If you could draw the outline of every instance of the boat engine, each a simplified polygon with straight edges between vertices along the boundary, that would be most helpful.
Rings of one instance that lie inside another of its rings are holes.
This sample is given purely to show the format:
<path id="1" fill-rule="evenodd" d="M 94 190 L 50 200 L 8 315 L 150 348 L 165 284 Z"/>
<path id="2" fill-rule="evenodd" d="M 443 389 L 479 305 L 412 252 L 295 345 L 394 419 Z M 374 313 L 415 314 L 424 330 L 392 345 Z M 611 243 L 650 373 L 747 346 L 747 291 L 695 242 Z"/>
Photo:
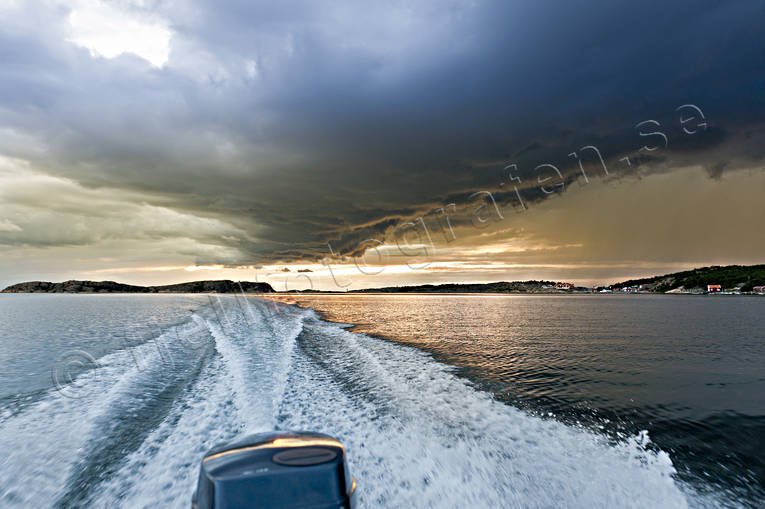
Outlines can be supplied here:
<path id="1" fill-rule="evenodd" d="M 349 473 L 343 445 L 333 437 L 317 433 L 274 432 L 252 435 L 232 443 L 213 448 L 202 458 L 197 488 L 192 498 L 192 509 L 241 509 L 248 508 L 281 509 L 285 508 L 326 509 L 355 508 L 356 481 Z"/>

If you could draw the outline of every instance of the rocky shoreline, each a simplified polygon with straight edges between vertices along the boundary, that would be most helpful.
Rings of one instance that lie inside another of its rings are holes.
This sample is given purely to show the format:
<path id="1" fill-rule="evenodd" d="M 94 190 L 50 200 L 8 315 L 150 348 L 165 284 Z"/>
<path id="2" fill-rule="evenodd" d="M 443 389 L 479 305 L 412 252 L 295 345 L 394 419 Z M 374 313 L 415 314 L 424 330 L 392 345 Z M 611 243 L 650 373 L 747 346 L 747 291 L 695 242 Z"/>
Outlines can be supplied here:
<path id="1" fill-rule="evenodd" d="M 236 282 L 229 280 L 205 281 L 197 281 L 170 285 L 156 286 L 139 286 L 120 283 L 112 281 L 89 281 L 72 280 L 58 283 L 39 281 L 24 282 L 12 285 L 4 289 L 1 293 L 242 293 L 271 293 L 275 291 L 268 283 L 240 281 Z"/>

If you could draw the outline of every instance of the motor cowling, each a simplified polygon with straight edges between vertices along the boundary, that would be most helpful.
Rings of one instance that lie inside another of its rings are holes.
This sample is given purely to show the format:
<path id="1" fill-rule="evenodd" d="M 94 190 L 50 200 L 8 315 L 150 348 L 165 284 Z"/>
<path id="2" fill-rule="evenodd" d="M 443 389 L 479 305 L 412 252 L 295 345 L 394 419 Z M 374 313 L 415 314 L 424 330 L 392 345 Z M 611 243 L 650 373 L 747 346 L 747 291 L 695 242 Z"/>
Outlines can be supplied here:
<path id="1" fill-rule="evenodd" d="M 197 487 L 192 499 L 192 508 L 197 509 L 239 509 L 256 507 L 266 509 L 298 508 L 305 509 L 355 508 L 355 480 L 349 473 L 343 444 L 328 435 L 306 432 L 275 432 L 252 435 L 231 443 L 213 448 L 202 459 Z"/>

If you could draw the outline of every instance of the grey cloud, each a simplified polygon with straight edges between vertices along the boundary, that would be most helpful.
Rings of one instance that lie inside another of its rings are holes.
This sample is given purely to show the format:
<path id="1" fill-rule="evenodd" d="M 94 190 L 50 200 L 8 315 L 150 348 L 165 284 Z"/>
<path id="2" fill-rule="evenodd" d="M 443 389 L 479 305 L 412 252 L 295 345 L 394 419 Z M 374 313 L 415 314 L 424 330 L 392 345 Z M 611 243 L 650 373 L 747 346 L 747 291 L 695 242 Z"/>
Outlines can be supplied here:
<path id="1" fill-rule="evenodd" d="M 360 255 L 365 239 L 390 237 L 402 222 L 485 188 L 495 191 L 500 203 L 512 205 L 516 194 L 499 185 L 505 164 L 518 163 L 522 195 L 529 205 L 546 199 L 533 168 L 545 162 L 557 165 L 569 185 L 581 176 L 569 153 L 588 144 L 601 149 L 613 176 L 633 174 L 638 161 L 653 172 L 704 161 L 712 176 L 762 160 L 765 70 L 761 65 L 765 36 L 751 21 L 762 14 L 761 2 L 601 2 L 573 3 L 435 2 L 418 3 L 306 2 L 198 2 L 185 6 L 157 1 L 146 6 L 167 19 L 173 31 L 170 60 L 161 70 L 130 54 L 111 59 L 97 58 L 66 41 L 66 9 L 39 5 L 0 24 L 4 66 L 0 70 L 0 124 L 15 135 L 0 140 L 0 153 L 26 160 L 39 171 L 71 179 L 88 189 L 117 189 L 140 194 L 142 203 L 220 225 L 220 233 L 185 228 L 196 239 L 219 248 L 200 250 L 198 262 L 254 265 L 281 261 L 312 260 L 328 255 L 328 243 L 341 254 Z M 656 118 L 671 140 L 666 150 L 641 154 L 635 123 Z M 681 133 L 675 107 L 690 102 L 699 105 L 709 117 L 709 129 L 692 137 Z M 164 239 L 174 234 L 137 220 L 124 226 Z M 61 230 L 72 243 L 94 243 L 101 237 Z M 21 232 L 0 228 L 5 242 L 21 242 Z M 625 155 L 636 163 L 628 167 L 618 161 Z"/>

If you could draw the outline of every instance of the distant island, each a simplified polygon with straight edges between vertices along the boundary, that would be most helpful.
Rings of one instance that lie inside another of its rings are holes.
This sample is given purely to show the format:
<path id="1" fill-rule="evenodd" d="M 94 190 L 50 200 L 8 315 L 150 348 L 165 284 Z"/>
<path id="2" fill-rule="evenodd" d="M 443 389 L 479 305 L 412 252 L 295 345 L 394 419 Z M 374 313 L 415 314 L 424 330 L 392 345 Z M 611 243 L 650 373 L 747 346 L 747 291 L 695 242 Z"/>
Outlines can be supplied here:
<path id="1" fill-rule="evenodd" d="M 557 283 L 553 281 L 533 281 L 500 282 L 490 283 L 464 284 L 451 283 L 435 285 L 421 285 L 377 288 L 371 289 L 350 290 L 345 293 L 553 293 L 576 292 L 587 292 L 591 289 L 584 287 L 577 287 L 572 284 L 564 283 Z"/>
<path id="2" fill-rule="evenodd" d="M 765 286 L 765 264 L 747 266 L 737 265 L 704 267 L 665 275 L 626 281 L 611 286 L 615 290 L 633 289 L 651 291 L 657 293 L 686 293 L 697 294 L 710 292 L 710 287 L 714 290 L 710 293 L 762 293 Z"/>
<path id="3" fill-rule="evenodd" d="M 354 290 L 344 292 L 293 291 L 289 293 L 518 293 L 535 294 L 608 293 L 646 293 L 695 294 L 718 293 L 743 294 L 748 293 L 765 294 L 765 265 L 755 265 L 749 266 L 731 265 L 705 267 L 664 275 L 626 281 L 606 286 L 588 287 L 577 286 L 573 283 L 545 281 L 501 282 L 478 284 L 452 284 L 404 286 Z"/>
<path id="4" fill-rule="evenodd" d="M 765 294 L 765 265 L 754 265 L 750 266 L 733 265 L 707 267 L 653 277 L 630 280 L 606 286 L 590 287 L 577 286 L 572 283 L 549 281 L 527 281 L 463 284 L 453 283 L 387 287 L 353 290 L 346 291 L 292 290 L 286 293 L 506 293 L 539 294 L 606 293 L 649 293 L 692 294 L 721 293 L 742 294 L 746 293 Z M 268 283 L 224 280 L 200 281 L 160 286 L 137 286 L 108 281 L 87 281 L 72 280 L 59 283 L 36 281 L 20 283 L 5 288 L 1 293 L 241 293 L 277 293 Z"/>
<path id="5" fill-rule="evenodd" d="M 87 281 L 71 280 L 59 283 L 36 281 L 19 283 L 5 288 L 1 293 L 236 293 L 241 292 L 264 293 L 271 293 L 275 291 L 268 283 L 258 282 L 236 282 L 229 280 L 199 281 L 161 286 L 139 286 L 119 283 L 112 281 Z"/>

